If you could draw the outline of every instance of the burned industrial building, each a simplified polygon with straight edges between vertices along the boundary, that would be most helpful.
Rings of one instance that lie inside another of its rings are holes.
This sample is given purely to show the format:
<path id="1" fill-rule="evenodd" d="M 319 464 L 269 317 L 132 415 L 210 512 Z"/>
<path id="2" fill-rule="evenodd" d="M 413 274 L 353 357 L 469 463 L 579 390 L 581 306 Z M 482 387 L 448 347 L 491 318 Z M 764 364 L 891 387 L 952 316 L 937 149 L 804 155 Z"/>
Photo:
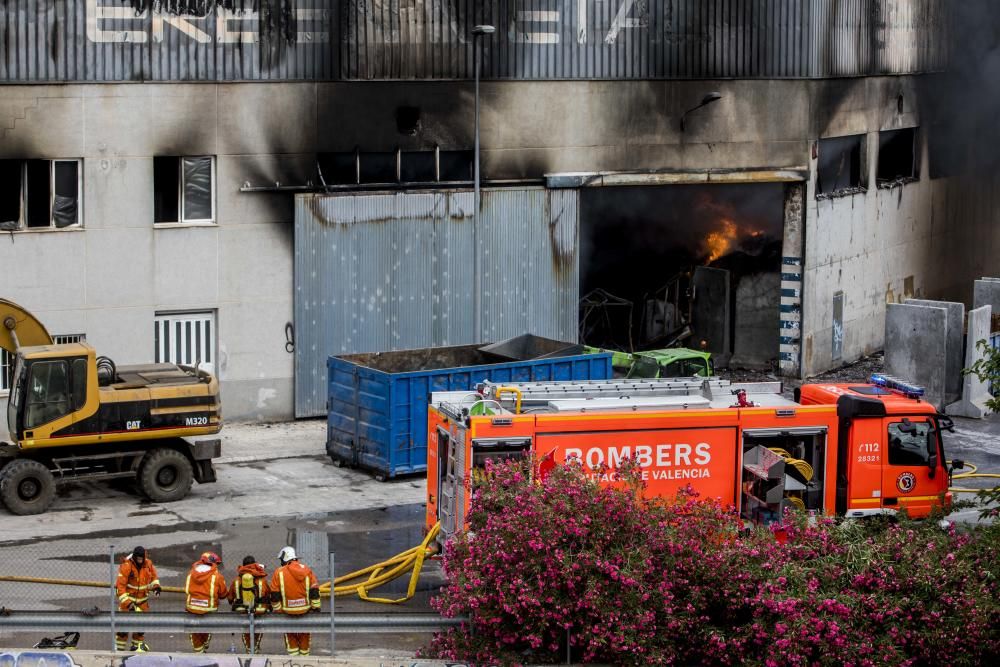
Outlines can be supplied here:
<path id="1" fill-rule="evenodd" d="M 992 98 L 958 111 L 995 61 L 994 46 L 963 37 L 969 26 L 997 21 L 988 3 L 938 0 L 392 0 L 256 0 L 252 1 L 8 0 L 0 8 L 0 262 L 9 269 L 0 296 L 24 304 L 60 335 L 84 337 L 123 363 L 157 360 L 207 364 L 220 376 L 227 418 L 273 419 L 324 414 L 327 356 L 490 341 L 526 333 L 624 350 L 681 345 L 712 350 L 718 363 L 768 369 L 790 378 L 812 375 L 882 347 L 885 303 L 911 296 L 969 301 L 971 278 L 995 272 L 994 211 L 990 155 L 976 135 L 991 137 Z M 480 62 L 481 199 L 475 206 L 475 75 Z M 6 389 L 9 360 L 2 358 L 0 393 Z M 476 25 L 496 26 L 492 34 L 473 35 Z"/>

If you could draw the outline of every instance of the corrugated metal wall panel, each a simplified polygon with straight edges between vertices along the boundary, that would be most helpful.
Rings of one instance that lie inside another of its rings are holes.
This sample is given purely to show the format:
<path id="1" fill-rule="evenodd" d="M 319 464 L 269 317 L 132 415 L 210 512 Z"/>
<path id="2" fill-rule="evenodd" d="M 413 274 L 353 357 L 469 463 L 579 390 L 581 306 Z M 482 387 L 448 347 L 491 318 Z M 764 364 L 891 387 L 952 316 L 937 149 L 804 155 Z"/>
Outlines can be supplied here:
<path id="1" fill-rule="evenodd" d="M 296 198 L 295 227 L 295 356 L 296 416 L 324 414 L 326 395 L 326 358 L 331 355 L 474 343 L 473 242 L 473 194 L 468 190 L 344 195 L 301 195 Z M 480 230 L 484 340 L 493 341 L 527 332 L 567 341 L 577 340 L 578 262 L 578 192 L 570 189 L 550 191 L 540 188 L 483 190 Z"/>
<path id="2" fill-rule="evenodd" d="M 483 42 L 484 79 L 540 79 L 798 78 L 937 71 L 946 65 L 948 0 L 407 0 L 202 0 L 177 0 L 149 5 L 149 0 L 5 0 L 0 5 L 0 30 L 4 52 L 0 61 L 0 82 L 191 80 L 201 81 L 447 79 L 472 78 L 474 47 L 469 31 L 477 23 L 491 23 L 498 31 Z"/>

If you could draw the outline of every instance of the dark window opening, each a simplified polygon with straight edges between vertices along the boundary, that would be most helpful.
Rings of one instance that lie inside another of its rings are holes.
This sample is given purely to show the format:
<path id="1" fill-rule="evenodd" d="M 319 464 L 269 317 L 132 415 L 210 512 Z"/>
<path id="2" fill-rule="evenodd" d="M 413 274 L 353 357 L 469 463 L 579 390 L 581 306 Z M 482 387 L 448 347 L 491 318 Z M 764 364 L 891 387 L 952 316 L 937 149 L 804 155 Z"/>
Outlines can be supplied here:
<path id="1" fill-rule="evenodd" d="M 337 185 L 356 184 L 358 178 L 356 152 L 339 152 L 337 153 L 321 153 L 317 155 L 317 165 L 319 172 L 321 184 L 330 185 Z"/>
<path id="2" fill-rule="evenodd" d="M 179 157 L 154 157 L 154 222 L 179 222 L 179 184 L 180 180 L 179 167 Z"/>
<path id="3" fill-rule="evenodd" d="M 27 227 L 31 228 L 46 227 L 50 226 L 50 165 L 48 161 L 42 160 L 30 160 L 26 162 L 27 192 Z"/>
<path id="4" fill-rule="evenodd" d="M 55 227 L 65 228 L 79 223 L 80 171 L 80 160 L 11 159 L 0 161 L 0 230 L 12 230 L 21 228 L 40 229 Z"/>
<path id="5" fill-rule="evenodd" d="M 474 155 L 473 151 L 463 150 L 465 151 L 440 151 L 440 180 L 448 182 L 465 182 L 472 181 L 474 176 L 473 171 L 473 165 Z"/>
<path id="6" fill-rule="evenodd" d="M 154 223 L 200 222 L 214 221 L 214 188 L 213 157 L 209 156 L 179 157 L 171 156 L 156 156 L 154 160 Z"/>
<path id="7" fill-rule="evenodd" d="M 18 229 L 21 218 L 21 184 L 22 160 L 0 160 L 0 230 Z"/>
<path id="8" fill-rule="evenodd" d="M 917 164 L 917 137 L 916 128 L 906 128 L 901 130 L 885 131 L 879 133 L 879 152 L 877 168 L 877 180 L 879 184 L 888 184 L 907 179 L 914 179 L 918 177 Z"/>
<path id="9" fill-rule="evenodd" d="M 360 179 L 362 183 L 394 183 L 398 182 L 397 173 L 397 152 L 373 152 L 360 154 Z"/>
<path id="10" fill-rule="evenodd" d="M 433 182 L 437 180 L 436 174 L 435 153 L 431 151 L 408 152 L 401 152 L 400 181 L 405 182 Z"/>
<path id="11" fill-rule="evenodd" d="M 864 151 L 865 135 L 854 135 L 819 140 L 816 194 L 827 194 L 866 187 Z"/>
<path id="12" fill-rule="evenodd" d="M 473 151 L 442 151 L 438 150 L 410 151 L 398 151 L 391 152 L 337 152 L 317 154 L 317 169 L 321 177 L 320 182 L 326 186 L 396 184 L 424 184 L 438 182 L 470 182 L 473 178 Z"/>

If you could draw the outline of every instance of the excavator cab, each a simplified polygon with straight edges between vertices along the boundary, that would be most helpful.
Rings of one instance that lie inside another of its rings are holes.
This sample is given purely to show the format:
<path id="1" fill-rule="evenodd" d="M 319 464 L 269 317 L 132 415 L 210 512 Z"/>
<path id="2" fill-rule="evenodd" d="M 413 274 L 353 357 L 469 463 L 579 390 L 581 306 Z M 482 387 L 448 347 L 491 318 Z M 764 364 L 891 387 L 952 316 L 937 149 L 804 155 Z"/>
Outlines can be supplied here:
<path id="1" fill-rule="evenodd" d="M 79 421 L 83 416 L 97 412 L 99 402 L 97 387 L 95 351 L 83 342 L 58 345 L 35 346 L 19 350 L 14 359 L 7 415 L 8 426 L 13 442 L 22 443 L 35 439 L 35 433 L 42 429 L 51 432 L 63 426 Z"/>

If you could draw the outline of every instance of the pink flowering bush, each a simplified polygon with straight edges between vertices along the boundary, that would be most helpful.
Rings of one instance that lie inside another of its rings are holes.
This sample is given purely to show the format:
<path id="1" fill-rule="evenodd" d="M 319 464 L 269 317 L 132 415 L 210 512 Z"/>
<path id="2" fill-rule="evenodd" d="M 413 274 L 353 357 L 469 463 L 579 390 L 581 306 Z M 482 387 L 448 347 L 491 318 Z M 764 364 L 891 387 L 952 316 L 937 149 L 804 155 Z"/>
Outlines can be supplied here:
<path id="1" fill-rule="evenodd" d="M 643 499 L 640 478 L 627 466 L 617 487 L 598 486 L 574 466 L 558 467 L 539 484 L 532 481 L 526 465 L 510 462 L 489 468 L 490 482 L 473 492 L 468 532 L 446 546 L 444 563 L 448 581 L 433 604 L 444 616 L 468 616 L 471 623 L 435 636 L 424 655 L 489 664 L 552 663 L 565 661 L 568 647 L 574 661 L 618 664 L 799 665 L 994 665 L 1000 658 L 1000 533 L 994 525 L 965 532 L 940 529 L 935 522 L 897 524 L 815 521 L 794 514 L 786 518 L 784 545 L 766 527 L 747 531 L 731 509 L 684 492 L 670 501 Z"/>

